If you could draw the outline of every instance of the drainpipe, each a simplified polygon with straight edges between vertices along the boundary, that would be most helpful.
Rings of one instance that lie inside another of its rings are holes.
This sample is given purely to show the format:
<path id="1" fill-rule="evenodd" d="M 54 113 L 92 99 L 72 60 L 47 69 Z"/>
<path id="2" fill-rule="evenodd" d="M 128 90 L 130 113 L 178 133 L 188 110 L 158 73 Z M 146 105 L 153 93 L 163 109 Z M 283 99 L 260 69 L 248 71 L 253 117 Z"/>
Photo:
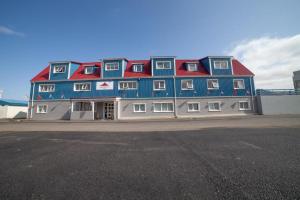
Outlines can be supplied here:
<path id="1" fill-rule="evenodd" d="M 250 83 L 251 97 L 252 103 L 252 107 L 253 113 L 255 110 L 253 109 L 255 109 L 254 105 L 253 94 L 252 81 L 252 77 L 250 77 Z M 257 99 L 256 100 L 257 102 Z"/>
<path id="2" fill-rule="evenodd" d="M 173 76 L 173 84 L 174 98 L 174 117 L 177 118 L 178 117 L 177 114 L 177 98 L 176 83 L 175 76 Z"/>
<path id="3" fill-rule="evenodd" d="M 33 83 L 32 95 L 31 102 L 31 106 L 30 119 L 32 119 L 33 115 L 33 109 L 34 111 L 33 106 L 34 93 L 35 89 L 35 83 Z"/>

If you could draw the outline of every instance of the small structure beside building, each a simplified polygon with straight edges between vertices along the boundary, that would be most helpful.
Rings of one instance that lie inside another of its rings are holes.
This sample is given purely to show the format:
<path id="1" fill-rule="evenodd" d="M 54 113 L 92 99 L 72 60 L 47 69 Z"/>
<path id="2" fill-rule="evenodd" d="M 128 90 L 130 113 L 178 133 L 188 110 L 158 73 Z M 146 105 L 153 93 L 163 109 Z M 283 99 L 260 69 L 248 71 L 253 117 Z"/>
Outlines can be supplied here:
<path id="1" fill-rule="evenodd" d="M 300 90 L 300 70 L 293 72 L 293 81 L 295 90 Z"/>
<path id="2" fill-rule="evenodd" d="M 0 99 L 0 119 L 23 119 L 27 118 L 28 107 L 28 103 L 25 101 L 16 100 L 6 99 Z"/>

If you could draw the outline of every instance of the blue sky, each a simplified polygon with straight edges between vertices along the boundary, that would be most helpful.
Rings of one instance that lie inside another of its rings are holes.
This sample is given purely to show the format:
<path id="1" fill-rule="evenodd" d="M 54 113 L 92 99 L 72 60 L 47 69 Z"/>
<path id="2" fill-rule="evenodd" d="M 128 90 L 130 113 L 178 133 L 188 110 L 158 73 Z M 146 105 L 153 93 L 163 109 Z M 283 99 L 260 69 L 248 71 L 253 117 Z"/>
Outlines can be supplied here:
<path id="1" fill-rule="evenodd" d="M 62 60 L 93 61 L 107 57 L 126 57 L 130 59 L 144 59 L 154 55 L 174 55 L 180 58 L 199 58 L 209 55 L 224 55 L 230 53 L 236 53 L 248 63 L 252 63 L 239 51 L 240 45 L 262 39 L 270 39 L 272 44 L 274 40 L 297 37 L 300 32 L 300 1 L 296 0 L 242 0 L 210 1 L 192 0 L 100 0 L 53 0 L 49 1 L 31 0 L 22 1 L 12 0 L 0 0 L 0 89 L 4 90 L 4 98 L 24 99 L 24 96 L 29 94 L 30 85 L 29 80 L 46 66 L 49 61 Z"/>

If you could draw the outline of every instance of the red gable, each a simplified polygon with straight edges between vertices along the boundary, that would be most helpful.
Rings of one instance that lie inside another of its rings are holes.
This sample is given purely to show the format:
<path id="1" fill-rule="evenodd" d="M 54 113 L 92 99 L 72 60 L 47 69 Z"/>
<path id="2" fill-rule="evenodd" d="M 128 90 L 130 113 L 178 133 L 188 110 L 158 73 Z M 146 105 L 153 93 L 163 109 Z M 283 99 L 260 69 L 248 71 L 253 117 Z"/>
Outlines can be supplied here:
<path id="1" fill-rule="evenodd" d="M 246 75 L 253 76 L 254 74 L 242 64 L 237 60 L 235 59 L 232 60 L 233 68 L 233 75 Z"/>
<path id="2" fill-rule="evenodd" d="M 132 61 L 128 61 L 125 72 L 124 77 L 147 77 L 151 76 L 151 61 L 149 60 L 130 60 Z M 144 71 L 142 72 L 133 72 L 133 64 L 143 64 L 144 66 Z"/>
<path id="3" fill-rule="evenodd" d="M 88 63 L 81 63 L 77 70 L 71 75 L 70 79 L 73 80 L 78 80 L 83 79 L 81 80 L 88 79 L 99 79 L 101 76 L 101 63 L 99 62 L 92 62 Z M 91 74 L 85 74 L 84 71 L 86 66 L 96 66 L 96 70 L 95 73 Z"/>
<path id="4" fill-rule="evenodd" d="M 33 78 L 32 77 L 31 82 L 40 81 L 44 81 L 49 80 L 49 70 L 50 66 L 49 65 L 44 69 L 37 75 Z"/>
<path id="5" fill-rule="evenodd" d="M 205 69 L 199 60 L 176 60 L 176 75 L 179 76 L 194 76 L 209 75 L 209 72 L 205 70 Z M 198 71 L 187 71 L 186 67 L 186 63 L 196 63 L 198 67 Z"/>

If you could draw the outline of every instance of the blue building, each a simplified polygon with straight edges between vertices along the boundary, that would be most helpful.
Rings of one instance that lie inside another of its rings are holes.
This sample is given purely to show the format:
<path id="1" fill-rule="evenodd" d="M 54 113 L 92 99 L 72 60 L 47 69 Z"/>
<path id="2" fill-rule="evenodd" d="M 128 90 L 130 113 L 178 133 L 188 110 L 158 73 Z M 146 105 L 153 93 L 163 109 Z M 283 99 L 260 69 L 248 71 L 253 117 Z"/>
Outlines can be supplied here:
<path id="1" fill-rule="evenodd" d="M 129 60 L 125 58 L 118 58 L 104 59 L 99 62 L 84 63 L 71 61 L 52 62 L 43 70 L 31 80 L 31 84 L 29 116 L 33 119 L 61 119 L 84 120 L 95 120 L 102 119 L 107 120 L 164 118 L 185 117 L 199 117 L 213 115 L 244 115 L 256 112 L 255 102 L 254 74 L 237 60 L 228 56 L 210 56 L 200 59 L 178 59 L 173 56 L 156 56 L 146 60 Z"/>

